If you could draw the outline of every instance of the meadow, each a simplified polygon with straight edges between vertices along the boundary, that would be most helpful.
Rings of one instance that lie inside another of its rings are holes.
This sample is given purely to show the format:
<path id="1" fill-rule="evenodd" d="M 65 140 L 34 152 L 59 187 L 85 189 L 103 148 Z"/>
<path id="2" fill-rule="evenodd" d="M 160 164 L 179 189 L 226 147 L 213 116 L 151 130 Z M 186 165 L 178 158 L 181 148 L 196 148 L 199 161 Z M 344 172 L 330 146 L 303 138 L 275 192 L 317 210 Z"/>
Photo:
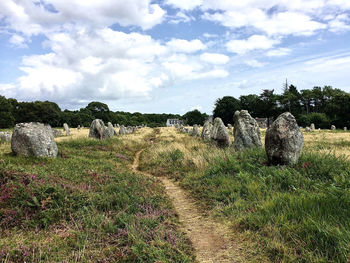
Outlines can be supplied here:
<path id="1" fill-rule="evenodd" d="M 157 176 L 167 176 L 175 180 L 197 200 L 199 206 L 218 221 L 225 222 L 234 233 L 243 233 L 259 246 L 272 262 L 348 262 L 350 253 L 350 225 L 348 219 L 350 215 L 350 166 L 349 157 L 350 133 L 338 131 L 317 131 L 305 134 L 305 144 L 302 156 L 297 164 L 289 167 L 269 166 L 263 149 L 254 149 L 236 153 L 232 148 L 220 149 L 199 139 L 194 138 L 170 128 L 162 128 L 157 143 L 146 151 L 140 167 Z M 266 132 L 262 131 L 262 140 Z"/>
<path id="2" fill-rule="evenodd" d="M 16 157 L 12 155 L 9 143 L 0 143 L 0 262 L 196 262 L 196 251 L 179 218 L 172 199 L 167 194 L 165 188 L 157 177 L 170 179 L 187 193 L 201 213 L 226 227 L 239 248 L 242 257 L 237 256 L 236 262 L 348 262 L 350 253 L 350 147 L 350 132 L 320 130 L 304 134 L 305 142 L 302 156 L 297 164 L 288 167 L 278 166 L 268 166 L 264 149 L 252 149 L 237 153 L 231 148 L 221 149 L 212 144 L 179 132 L 174 128 L 143 128 L 130 135 L 119 136 L 102 141 L 87 138 L 88 129 L 71 129 L 71 136 L 56 137 L 60 155 L 57 159 Z M 133 171 L 132 166 L 136 153 L 140 153 L 139 169 L 155 177 Z M 265 133 L 264 129 L 261 134 L 263 140 Z"/>

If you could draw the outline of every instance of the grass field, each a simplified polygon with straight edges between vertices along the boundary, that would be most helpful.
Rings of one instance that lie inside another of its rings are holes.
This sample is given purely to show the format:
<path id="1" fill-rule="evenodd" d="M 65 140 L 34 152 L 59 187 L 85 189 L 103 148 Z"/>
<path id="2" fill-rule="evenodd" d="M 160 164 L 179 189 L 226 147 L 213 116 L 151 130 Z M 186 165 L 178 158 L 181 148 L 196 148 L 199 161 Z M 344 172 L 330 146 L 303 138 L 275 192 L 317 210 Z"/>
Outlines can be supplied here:
<path id="1" fill-rule="evenodd" d="M 85 138 L 87 133 L 85 129 L 78 132 L 72 131 L 73 136 L 58 138 L 59 157 L 55 159 L 14 157 L 10 153 L 10 143 L 0 143 L 0 262 L 193 262 L 193 253 L 189 241 L 178 227 L 178 221 L 170 201 L 157 181 L 131 173 L 129 167 L 132 163 L 135 152 L 148 144 L 145 138 L 152 135 L 152 129 L 144 129 L 134 134 L 103 141 Z"/>
<path id="2" fill-rule="evenodd" d="M 195 262 L 195 255 L 190 240 L 183 232 L 172 204 L 158 180 L 133 173 L 130 167 L 136 152 L 145 148 L 140 158 L 140 168 L 156 176 L 165 176 L 174 180 L 194 198 L 200 209 L 218 222 L 228 226 L 233 235 L 241 237 L 244 257 L 260 263 L 257 255 L 261 254 L 273 262 L 348 262 L 350 258 L 350 162 L 350 132 L 316 131 L 312 133 L 304 133 L 305 145 L 300 161 L 296 165 L 288 167 L 268 167 L 264 149 L 254 149 L 236 153 L 232 148 L 220 149 L 211 144 L 178 132 L 175 128 L 161 128 L 157 130 L 144 128 L 133 134 L 121 136 L 102 141 L 87 138 L 89 129 L 71 129 L 71 136 L 56 137 L 60 155 L 57 159 L 16 157 L 11 154 L 10 143 L 0 143 L 0 262 Z"/>
<path id="3" fill-rule="evenodd" d="M 344 132 L 317 131 L 312 133 L 305 134 L 305 145 L 303 153 L 298 163 L 290 167 L 268 167 L 264 149 L 249 150 L 241 153 L 235 153 L 232 148 L 222 150 L 200 140 L 191 137 L 187 134 L 181 134 L 172 128 L 162 128 L 160 135 L 155 144 L 145 152 L 141 165 L 144 170 L 159 176 L 165 175 L 178 181 L 181 186 L 190 192 L 192 196 L 198 200 L 206 211 L 220 220 L 230 224 L 233 232 L 238 231 L 249 236 L 261 244 L 271 260 L 275 262 L 348 262 L 350 253 L 350 223 L 348 219 L 350 214 L 350 164 L 348 158 L 350 151 L 349 147 L 350 133 Z"/>

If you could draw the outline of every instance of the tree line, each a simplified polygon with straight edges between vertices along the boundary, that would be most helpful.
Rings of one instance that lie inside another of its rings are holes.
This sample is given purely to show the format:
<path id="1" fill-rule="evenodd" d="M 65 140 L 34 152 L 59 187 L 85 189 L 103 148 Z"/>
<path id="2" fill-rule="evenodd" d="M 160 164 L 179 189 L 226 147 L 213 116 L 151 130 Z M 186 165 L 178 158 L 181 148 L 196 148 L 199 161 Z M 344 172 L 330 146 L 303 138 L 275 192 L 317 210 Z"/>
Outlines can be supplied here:
<path id="1" fill-rule="evenodd" d="M 215 106 L 213 113 L 214 117 L 220 117 L 226 125 L 233 122 L 234 111 L 243 109 L 248 110 L 252 117 L 269 118 L 275 118 L 282 113 L 287 111 L 292 113 L 296 118 L 299 125 L 305 127 L 313 123 L 319 128 L 329 129 L 332 124 L 339 128 L 350 127 L 350 93 L 329 86 L 319 87 L 314 87 L 311 89 L 299 90 L 293 85 L 285 85 L 282 94 L 275 94 L 274 90 L 265 89 L 260 95 L 253 94 L 240 96 L 238 99 L 230 96 L 226 96 L 217 100 Z"/>
<path id="2" fill-rule="evenodd" d="M 213 117 L 220 117 L 226 125 L 229 123 L 233 124 L 233 116 L 235 111 L 243 109 L 248 110 L 250 114 L 254 117 L 266 118 L 270 117 L 275 118 L 282 113 L 288 111 L 294 115 L 301 126 L 308 126 L 312 123 L 321 128 L 329 128 L 332 124 L 341 128 L 345 126 L 350 128 L 350 94 L 342 90 L 333 88 L 330 86 L 316 87 L 299 91 L 294 85 L 285 85 L 282 94 L 277 94 L 272 90 L 267 89 L 262 91 L 260 95 L 253 94 L 240 96 L 238 99 L 231 96 L 225 96 L 216 100 L 213 112 Z M 36 121 L 49 124 L 54 127 L 59 127 L 66 123 L 71 127 L 76 127 L 79 125 L 89 127 L 92 121 L 97 118 L 107 122 L 128 126 L 134 126 L 142 124 L 146 124 L 150 127 L 155 127 L 164 126 L 167 119 L 182 119 L 189 125 L 198 124 L 203 125 L 208 116 L 206 113 L 202 113 L 198 110 L 193 110 L 188 112 L 183 115 L 175 114 L 143 114 L 138 112 L 132 113 L 120 111 L 112 112 L 106 104 L 99 102 L 91 102 L 84 108 L 74 111 L 66 110 L 62 111 L 56 103 L 47 101 L 24 102 L 20 102 L 12 98 L 6 98 L 0 95 L 0 128 L 8 128 L 13 127 L 16 123 Z"/>

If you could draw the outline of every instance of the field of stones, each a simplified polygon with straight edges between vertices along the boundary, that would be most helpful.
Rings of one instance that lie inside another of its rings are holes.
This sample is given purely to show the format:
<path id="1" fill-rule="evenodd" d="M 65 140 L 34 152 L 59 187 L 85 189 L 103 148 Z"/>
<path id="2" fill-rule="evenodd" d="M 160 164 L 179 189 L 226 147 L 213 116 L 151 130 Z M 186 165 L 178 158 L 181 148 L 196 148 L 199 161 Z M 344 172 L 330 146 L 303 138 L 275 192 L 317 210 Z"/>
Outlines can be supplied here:
<path id="1" fill-rule="evenodd" d="M 282 114 L 268 130 L 260 128 L 245 110 L 235 114 L 234 126 L 225 127 L 219 118 L 203 126 L 150 128 L 142 126 L 136 127 L 125 127 L 96 120 L 87 128 L 55 128 L 35 123 L 17 125 L 14 130 L 0 131 L 0 262 L 291 262 L 349 262 L 350 255 L 350 131 L 335 130 L 300 129 L 291 114 Z"/>

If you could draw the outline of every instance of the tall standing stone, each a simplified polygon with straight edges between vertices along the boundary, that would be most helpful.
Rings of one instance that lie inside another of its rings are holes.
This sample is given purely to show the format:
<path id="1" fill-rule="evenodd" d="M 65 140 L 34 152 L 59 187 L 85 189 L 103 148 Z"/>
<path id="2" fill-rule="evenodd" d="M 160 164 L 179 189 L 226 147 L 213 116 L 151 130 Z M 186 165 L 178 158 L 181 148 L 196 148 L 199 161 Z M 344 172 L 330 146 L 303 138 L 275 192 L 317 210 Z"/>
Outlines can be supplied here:
<path id="1" fill-rule="evenodd" d="M 119 134 L 122 135 L 126 134 L 126 127 L 125 129 L 124 125 L 121 125 L 119 130 Z"/>
<path id="2" fill-rule="evenodd" d="M 111 137 L 115 135 L 117 135 L 117 133 L 114 128 L 111 122 L 108 122 L 107 127 L 109 135 L 109 137 Z"/>
<path id="3" fill-rule="evenodd" d="M 211 139 L 216 142 L 216 144 L 220 147 L 228 147 L 230 144 L 230 140 L 228 132 L 224 124 L 221 119 L 222 118 L 216 118 L 215 117 L 214 122 L 211 133 Z"/>
<path id="4" fill-rule="evenodd" d="M 294 117 L 291 113 L 287 112 L 280 115 L 267 130 L 265 140 L 265 148 L 269 163 L 275 165 L 286 165 L 293 164 L 297 162 L 300 156 L 304 143 L 304 139 L 299 127 Z"/>
<path id="5" fill-rule="evenodd" d="M 196 137 L 200 137 L 201 133 L 200 135 L 200 131 L 199 128 L 197 124 L 196 123 L 193 127 L 192 131 L 191 132 L 191 136 Z"/>
<path id="6" fill-rule="evenodd" d="M 347 127 L 344 127 L 344 131 L 347 131 Z"/>
<path id="7" fill-rule="evenodd" d="M 100 119 L 97 119 L 93 120 L 90 126 L 89 135 L 90 138 L 102 139 L 106 139 L 110 137 L 112 137 L 111 136 L 108 130 L 105 126 L 104 122 Z"/>
<path id="8" fill-rule="evenodd" d="M 234 140 L 233 145 L 236 151 L 240 151 L 247 148 L 258 147 L 262 146 L 259 126 L 256 120 L 245 110 L 236 111 L 234 117 Z"/>
<path id="9" fill-rule="evenodd" d="M 54 136 L 50 125 L 45 125 L 41 123 L 35 122 L 31 122 L 29 123 L 21 123 L 17 124 L 14 128 L 12 137 L 11 142 L 11 148 L 13 153 L 17 155 L 29 156 L 42 157 L 56 157 L 58 153 L 58 149 L 56 144 L 54 140 Z"/>
<path id="10" fill-rule="evenodd" d="M 315 124 L 313 122 L 310 126 L 311 131 L 315 131 Z"/>
<path id="11" fill-rule="evenodd" d="M 202 139 L 207 141 L 211 139 L 211 134 L 212 124 L 208 121 L 207 120 L 204 124 L 202 131 L 201 136 Z"/>
<path id="12" fill-rule="evenodd" d="M 70 133 L 69 127 L 67 123 L 64 123 L 63 126 L 63 128 L 67 136 L 71 134 Z"/>

